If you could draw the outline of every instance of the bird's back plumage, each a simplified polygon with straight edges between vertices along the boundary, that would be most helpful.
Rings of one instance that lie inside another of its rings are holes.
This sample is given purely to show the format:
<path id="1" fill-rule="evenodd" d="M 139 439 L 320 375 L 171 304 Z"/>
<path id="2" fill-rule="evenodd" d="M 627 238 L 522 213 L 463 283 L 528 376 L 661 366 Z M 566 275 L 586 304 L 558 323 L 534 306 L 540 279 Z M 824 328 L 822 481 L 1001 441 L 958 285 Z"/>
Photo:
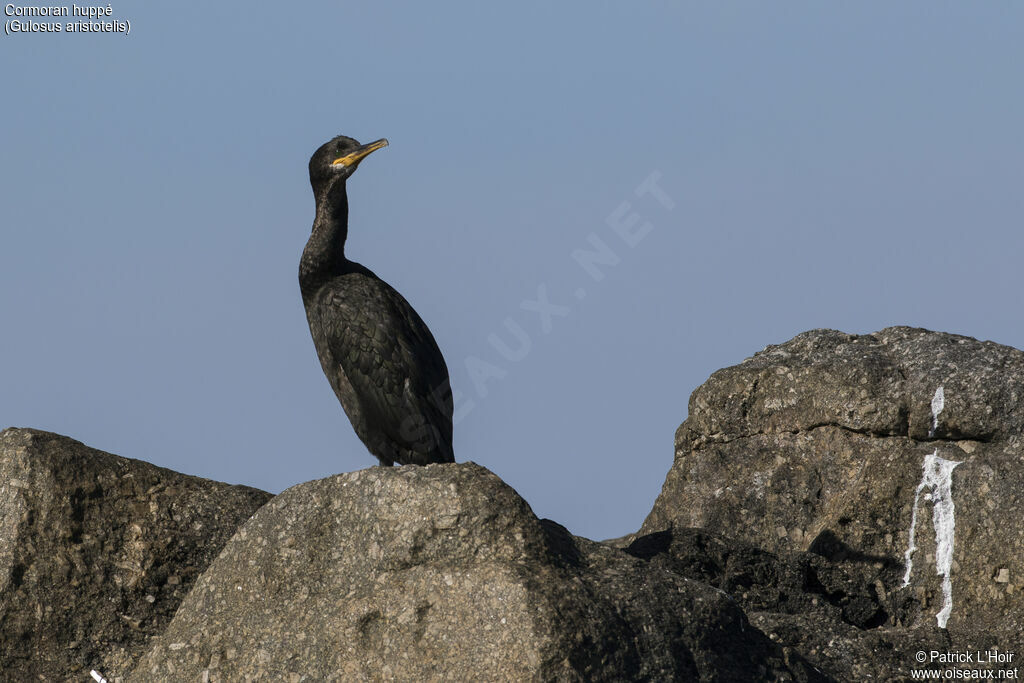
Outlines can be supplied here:
<path id="1" fill-rule="evenodd" d="M 432 334 L 417 313 L 398 292 L 365 268 L 355 268 L 350 272 L 334 277 L 320 288 L 307 308 L 309 323 L 322 367 L 358 434 L 368 448 L 382 463 L 423 464 L 454 461 L 452 445 L 452 404 L 447 366 Z"/>

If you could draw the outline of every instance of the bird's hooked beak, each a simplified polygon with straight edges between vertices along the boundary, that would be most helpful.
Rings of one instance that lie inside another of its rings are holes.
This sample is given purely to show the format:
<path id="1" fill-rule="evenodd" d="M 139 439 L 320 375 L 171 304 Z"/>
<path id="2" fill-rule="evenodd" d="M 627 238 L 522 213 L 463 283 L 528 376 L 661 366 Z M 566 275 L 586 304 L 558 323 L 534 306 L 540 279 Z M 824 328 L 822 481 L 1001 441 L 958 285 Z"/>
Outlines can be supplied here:
<path id="1" fill-rule="evenodd" d="M 389 145 L 387 139 L 379 139 L 379 140 L 363 145 L 347 155 L 338 158 L 331 162 L 331 167 L 347 167 L 353 169 L 367 156 L 373 152 Z"/>

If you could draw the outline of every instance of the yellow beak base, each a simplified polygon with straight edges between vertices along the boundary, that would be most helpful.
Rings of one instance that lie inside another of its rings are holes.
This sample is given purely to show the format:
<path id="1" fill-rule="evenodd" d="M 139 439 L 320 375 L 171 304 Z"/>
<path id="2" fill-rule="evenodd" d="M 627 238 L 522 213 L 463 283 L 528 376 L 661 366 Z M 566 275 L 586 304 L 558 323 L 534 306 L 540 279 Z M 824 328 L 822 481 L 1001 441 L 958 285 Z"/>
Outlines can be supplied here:
<path id="1" fill-rule="evenodd" d="M 381 139 L 362 146 L 350 153 L 334 160 L 331 164 L 333 166 L 348 166 L 355 167 L 359 163 L 367 156 L 373 152 L 389 145 L 387 139 Z"/>

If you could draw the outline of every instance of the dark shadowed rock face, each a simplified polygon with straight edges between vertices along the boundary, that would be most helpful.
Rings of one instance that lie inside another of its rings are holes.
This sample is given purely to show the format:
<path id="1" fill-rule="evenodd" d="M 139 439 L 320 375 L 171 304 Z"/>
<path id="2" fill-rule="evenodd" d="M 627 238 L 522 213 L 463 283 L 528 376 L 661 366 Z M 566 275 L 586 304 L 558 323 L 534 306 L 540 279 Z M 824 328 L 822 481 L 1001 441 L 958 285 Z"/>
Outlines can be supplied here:
<path id="1" fill-rule="evenodd" d="M 845 644 L 847 661 L 883 661 L 885 651 L 911 666 L 915 641 L 945 643 L 946 649 L 967 645 L 1024 652 L 1024 448 L 1024 353 L 1016 349 L 958 336 L 908 328 L 890 328 L 871 335 L 854 336 L 824 329 L 805 333 L 784 344 L 769 347 L 739 365 L 718 371 L 691 395 L 688 418 L 676 433 L 676 459 L 641 534 L 691 526 L 777 554 L 806 551 L 827 560 L 877 597 L 850 608 L 840 627 L 826 628 L 822 614 L 777 606 L 765 611 L 747 603 L 750 620 L 782 643 L 796 646 L 810 659 L 830 669 L 827 658 L 843 648 L 824 646 L 830 640 Z"/>
<path id="2" fill-rule="evenodd" d="M 723 538 L 698 529 L 672 528 L 638 538 L 626 551 L 649 561 L 652 566 L 719 588 L 737 599 L 753 625 L 777 642 L 800 653 L 822 671 L 840 681 L 890 681 L 910 678 L 917 651 L 948 651 L 950 638 L 936 627 L 912 629 L 886 628 L 888 622 L 905 618 L 910 606 L 896 593 L 885 593 L 881 579 L 889 573 L 887 568 L 867 570 L 848 563 L 836 562 L 812 552 L 769 552 L 742 542 Z"/>
<path id="3" fill-rule="evenodd" d="M 95 450 L 67 438 L 35 430 L 10 428 L 0 432 L 0 669 L 5 680 L 88 681 L 90 668 L 108 672 L 127 671 L 153 634 L 161 632 L 192 585 L 237 527 L 271 496 L 263 491 L 205 480 Z"/>
<path id="4" fill-rule="evenodd" d="M 280 494 L 242 527 L 184 601 L 173 621 L 136 668 L 130 680 L 288 681 L 431 680 L 577 680 L 824 680 L 797 656 L 784 652 L 748 623 L 741 609 L 725 593 L 613 548 L 578 538 L 553 522 L 538 520 L 517 493 L 482 467 L 469 463 L 395 468 L 374 468 L 302 484 Z"/>

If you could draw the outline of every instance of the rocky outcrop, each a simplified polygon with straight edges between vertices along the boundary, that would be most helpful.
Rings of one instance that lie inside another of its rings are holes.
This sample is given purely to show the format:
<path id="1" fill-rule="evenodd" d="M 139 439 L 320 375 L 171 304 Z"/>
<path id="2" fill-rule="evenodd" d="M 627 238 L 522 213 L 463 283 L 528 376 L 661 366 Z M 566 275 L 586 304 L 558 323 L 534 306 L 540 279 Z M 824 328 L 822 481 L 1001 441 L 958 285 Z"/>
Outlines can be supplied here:
<path id="1" fill-rule="evenodd" d="M 599 544 L 572 535 L 553 521 L 539 520 L 514 490 L 474 463 L 371 469 L 301 484 L 264 503 L 269 494 L 185 476 L 87 448 L 64 437 L 23 429 L 0 432 L 0 670 L 19 680 L 82 680 L 93 667 L 117 681 L 602 680 L 758 681 L 907 680 L 914 669 L 935 668 L 931 653 L 1024 653 L 1024 435 L 1024 352 L 990 343 L 906 327 L 860 336 L 825 330 L 808 332 L 715 374 L 691 396 L 689 416 L 676 433 L 676 458 L 653 510 L 639 533 Z"/>
<path id="2" fill-rule="evenodd" d="M 151 636 L 162 631 L 193 584 L 238 526 L 271 496 L 263 491 L 205 480 L 92 449 L 70 439 L 41 431 L 11 428 L 0 432 L 0 670 L 5 680 L 38 681 L 89 680 L 89 670 L 125 671 L 135 662 Z"/>
<path id="3" fill-rule="evenodd" d="M 538 520 L 517 493 L 483 467 L 469 463 L 421 467 L 375 468 L 301 484 L 280 494 L 242 527 L 186 598 L 171 624 L 135 669 L 130 680 L 279 681 L 439 680 L 709 680 L 826 680 L 796 656 L 778 647 L 750 625 L 738 605 L 723 592 L 616 549 L 573 536 L 552 521 Z"/>
<path id="4" fill-rule="evenodd" d="M 689 416 L 676 433 L 676 459 L 640 535 L 697 526 L 731 543 L 742 542 L 778 557 L 799 552 L 829 561 L 861 587 L 848 595 L 850 610 L 864 614 L 830 629 L 820 614 L 747 605 L 752 622 L 781 643 L 796 648 L 826 670 L 836 671 L 836 656 L 847 666 L 884 662 L 886 651 L 907 670 L 918 642 L 936 643 L 943 650 L 968 648 L 1024 651 L 1024 466 L 1024 352 L 959 336 L 906 328 L 890 328 L 874 334 L 857 336 L 824 329 L 805 333 L 784 344 L 770 347 L 738 365 L 715 372 L 690 398 Z"/>

